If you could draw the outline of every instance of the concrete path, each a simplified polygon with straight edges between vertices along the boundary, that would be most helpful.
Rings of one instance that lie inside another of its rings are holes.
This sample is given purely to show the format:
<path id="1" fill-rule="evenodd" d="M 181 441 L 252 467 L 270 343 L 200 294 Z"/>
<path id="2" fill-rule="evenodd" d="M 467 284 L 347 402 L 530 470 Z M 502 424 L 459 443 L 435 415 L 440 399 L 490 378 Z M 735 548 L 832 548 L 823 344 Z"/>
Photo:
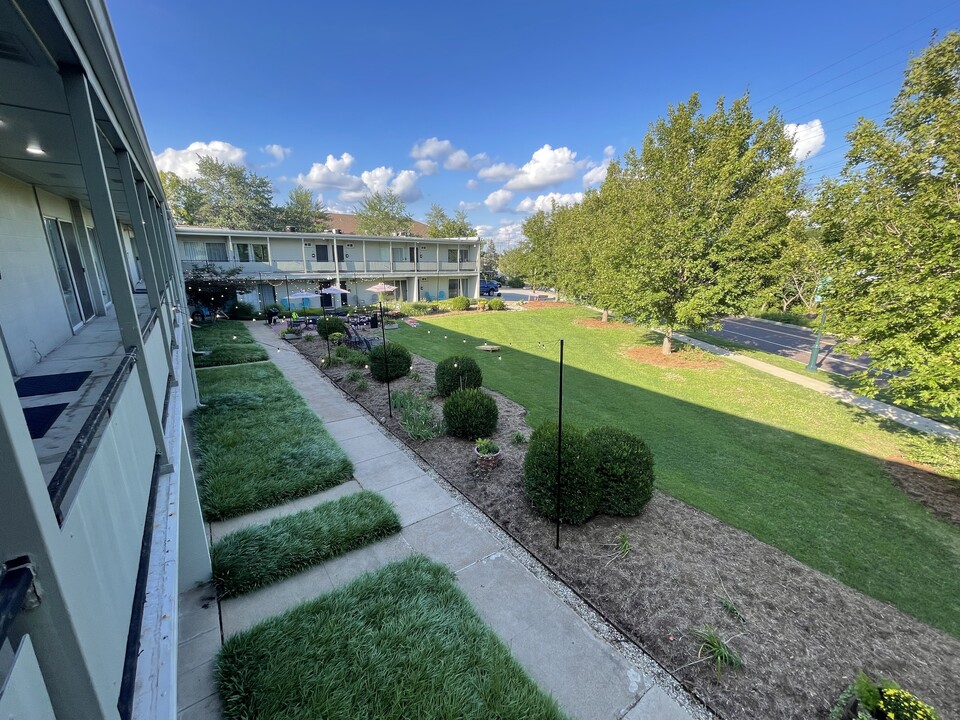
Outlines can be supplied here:
<path id="1" fill-rule="evenodd" d="M 694 339 L 675 332 L 674 337 L 681 342 L 693 345 L 709 352 L 722 356 L 760 371 L 808 388 L 843 402 L 910 428 L 933 435 L 960 441 L 960 430 L 943 423 L 932 420 L 892 405 L 858 395 L 848 390 L 834 386 L 828 383 L 793 372 L 706 342 Z"/>
<path id="2" fill-rule="evenodd" d="M 219 648 L 219 636 L 227 637 L 262 620 L 344 584 L 363 573 L 418 552 L 451 568 L 478 613 L 509 647 L 517 659 L 545 691 L 552 693 L 571 716 L 586 720 L 627 717 L 633 720 L 688 720 L 713 717 L 661 671 L 658 682 L 600 636 L 593 627 L 525 565 L 533 560 L 510 542 L 500 530 L 464 500 L 449 493 L 412 459 L 412 453 L 389 435 L 363 409 L 338 390 L 317 368 L 279 340 L 273 330 L 259 323 L 249 326 L 256 339 L 268 346 L 275 363 L 318 415 L 355 464 L 354 480 L 311 497 L 211 526 L 212 540 L 243 526 L 260 522 L 362 489 L 375 490 L 393 503 L 401 517 L 402 533 L 328 562 L 256 592 L 220 602 L 218 618 L 209 587 L 182 595 L 181 634 L 181 690 L 194 704 L 182 707 L 181 720 L 217 719 L 218 707 L 212 683 L 212 659 Z M 647 668 L 656 665 L 647 658 Z"/>

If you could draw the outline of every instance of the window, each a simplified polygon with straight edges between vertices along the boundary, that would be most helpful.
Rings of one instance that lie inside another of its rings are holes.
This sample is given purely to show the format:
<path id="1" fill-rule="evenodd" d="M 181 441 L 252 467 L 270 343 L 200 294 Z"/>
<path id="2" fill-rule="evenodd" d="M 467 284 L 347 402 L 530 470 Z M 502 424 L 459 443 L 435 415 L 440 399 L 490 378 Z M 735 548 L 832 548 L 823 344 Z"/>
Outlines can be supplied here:
<path id="1" fill-rule="evenodd" d="M 319 262 L 329 262 L 329 247 L 326 245 L 318 245 L 315 247 L 316 261 Z"/>
<path id="2" fill-rule="evenodd" d="M 345 253 L 343 245 L 337 245 L 336 248 L 337 262 L 343 262 L 345 258 Z"/>
<path id="3" fill-rule="evenodd" d="M 392 247 L 392 260 L 395 262 L 404 262 L 406 258 L 405 248 L 401 247 Z"/>
<path id="4" fill-rule="evenodd" d="M 453 298 L 459 296 L 461 293 L 461 279 L 450 279 L 448 282 L 448 290 L 449 298 Z"/>
<path id="5" fill-rule="evenodd" d="M 268 255 L 268 245 L 259 243 L 235 243 L 237 261 L 245 263 L 250 262 L 258 262 L 265 263 L 269 262 Z"/>
<path id="6" fill-rule="evenodd" d="M 226 243 L 183 242 L 184 260 L 194 262 L 226 262 L 227 258 Z"/>
<path id="7" fill-rule="evenodd" d="M 448 251 L 448 262 L 452 263 L 461 262 L 467 262 L 468 258 L 468 248 L 450 248 Z"/>
<path id="8" fill-rule="evenodd" d="M 215 243 L 205 243 L 206 247 L 206 259 L 210 262 L 227 262 L 227 256 L 226 243 Z"/>

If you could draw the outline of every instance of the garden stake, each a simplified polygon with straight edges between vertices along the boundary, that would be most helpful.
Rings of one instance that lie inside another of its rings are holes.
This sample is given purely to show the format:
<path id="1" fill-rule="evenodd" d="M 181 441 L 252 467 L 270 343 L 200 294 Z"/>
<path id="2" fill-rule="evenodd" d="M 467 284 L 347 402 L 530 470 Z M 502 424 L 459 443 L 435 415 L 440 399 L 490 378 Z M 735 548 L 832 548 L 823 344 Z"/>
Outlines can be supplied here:
<path id="1" fill-rule="evenodd" d="M 563 387 L 563 362 L 564 340 L 560 339 L 559 393 L 558 412 L 558 437 L 557 460 L 556 493 L 556 510 L 557 514 L 556 531 L 556 549 L 560 549 L 560 526 L 561 522 L 560 518 L 561 506 L 561 460 L 562 438 L 562 409 Z"/>

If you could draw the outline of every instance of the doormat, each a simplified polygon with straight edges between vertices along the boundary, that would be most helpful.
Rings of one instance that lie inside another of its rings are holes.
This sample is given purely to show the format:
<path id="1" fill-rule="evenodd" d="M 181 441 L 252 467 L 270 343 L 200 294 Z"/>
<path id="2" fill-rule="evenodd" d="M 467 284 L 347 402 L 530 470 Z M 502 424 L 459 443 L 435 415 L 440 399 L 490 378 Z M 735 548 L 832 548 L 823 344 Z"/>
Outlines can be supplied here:
<path id="1" fill-rule="evenodd" d="M 25 377 L 15 383 L 18 397 L 27 397 L 75 391 L 80 388 L 92 371 L 75 372 Z"/>
<path id="2" fill-rule="evenodd" d="M 24 408 L 23 410 L 30 433 L 31 439 L 39 439 L 43 437 L 55 422 L 64 409 L 68 407 L 68 403 L 63 403 L 30 408 Z"/>

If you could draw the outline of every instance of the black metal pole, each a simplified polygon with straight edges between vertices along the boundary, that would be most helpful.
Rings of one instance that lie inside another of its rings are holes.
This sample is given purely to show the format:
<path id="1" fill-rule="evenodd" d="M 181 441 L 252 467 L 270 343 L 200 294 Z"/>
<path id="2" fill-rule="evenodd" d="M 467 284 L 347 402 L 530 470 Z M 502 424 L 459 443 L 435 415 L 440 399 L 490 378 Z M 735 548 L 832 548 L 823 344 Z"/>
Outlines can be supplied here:
<path id="1" fill-rule="evenodd" d="M 262 272 L 258 270 L 258 286 L 257 286 L 260 303 L 261 306 L 260 311 L 265 314 L 266 310 L 264 306 L 264 300 L 262 286 L 263 281 L 262 276 Z"/>
<path id="2" fill-rule="evenodd" d="M 388 409 L 389 415 L 392 419 L 392 404 L 389 377 L 389 371 L 385 335 L 384 319 L 382 301 L 383 299 L 379 300 L 380 316 L 380 323 L 382 334 L 383 349 L 384 367 L 388 397 Z"/>
<path id="3" fill-rule="evenodd" d="M 325 312 L 325 306 L 321 298 L 321 305 L 323 316 L 324 332 L 326 336 L 327 356 L 327 366 L 329 369 L 331 360 L 329 335 L 330 335 Z"/>
<path id="4" fill-rule="evenodd" d="M 563 392 L 563 366 L 564 340 L 560 339 L 559 390 L 558 415 L 557 463 L 556 486 L 556 511 L 557 515 L 556 528 L 556 549 L 560 549 L 561 501 L 561 469 L 562 447 L 562 414 Z"/>

